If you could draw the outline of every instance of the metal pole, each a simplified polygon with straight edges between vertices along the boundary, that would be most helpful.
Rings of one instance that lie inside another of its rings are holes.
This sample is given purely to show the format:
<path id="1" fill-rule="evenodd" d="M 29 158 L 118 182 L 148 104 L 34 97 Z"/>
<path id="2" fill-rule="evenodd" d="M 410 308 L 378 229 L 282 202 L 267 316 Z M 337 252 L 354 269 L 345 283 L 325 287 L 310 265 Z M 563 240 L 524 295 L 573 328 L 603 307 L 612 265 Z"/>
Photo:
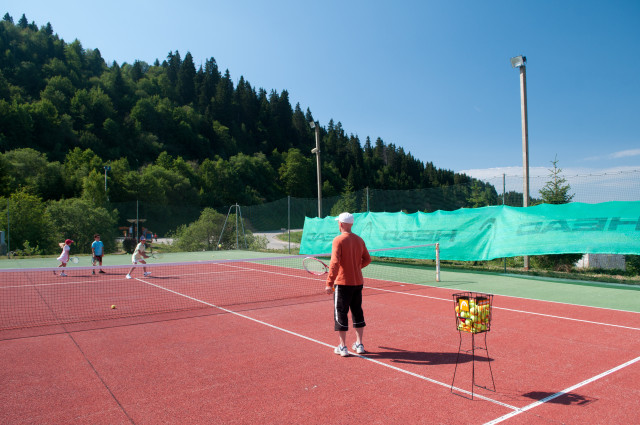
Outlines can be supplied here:
<path id="1" fill-rule="evenodd" d="M 503 198 L 502 202 L 503 206 L 505 205 L 506 191 L 506 182 L 505 175 L 503 172 Z M 505 275 L 506 273 L 506 257 L 503 258 L 504 270 Z"/>
<path id="2" fill-rule="evenodd" d="M 139 202 L 140 201 L 136 200 L 136 240 L 139 241 Z"/>
<path id="3" fill-rule="evenodd" d="M 321 169 L 321 165 L 319 141 L 319 124 L 320 123 L 316 122 L 315 127 L 315 134 L 316 148 L 315 148 L 317 167 L 317 178 L 318 200 L 318 217 L 322 219 L 322 190 Z"/>
<path id="4" fill-rule="evenodd" d="M 366 196 L 367 212 L 369 212 L 370 211 L 369 206 L 369 189 L 370 188 L 366 187 Z"/>
<path id="5" fill-rule="evenodd" d="M 235 204 L 236 210 L 236 250 L 240 249 L 239 248 L 238 235 L 238 205 L 237 203 Z"/>
<path id="6" fill-rule="evenodd" d="M 287 227 L 288 231 L 288 253 L 291 254 L 291 234 L 290 215 L 290 195 L 286 198 L 288 198 L 288 223 Z"/>
<path id="7" fill-rule="evenodd" d="M 8 197 L 7 199 L 7 257 L 10 258 L 10 214 L 9 210 L 10 206 L 10 201 Z"/>
<path id="8" fill-rule="evenodd" d="M 523 170 L 523 207 L 528 207 L 529 203 L 529 168 L 528 145 L 528 126 L 527 103 L 526 76 L 526 66 L 524 63 L 520 68 L 521 107 L 522 133 Z M 525 255 L 524 258 L 524 269 L 529 270 L 529 257 Z"/>

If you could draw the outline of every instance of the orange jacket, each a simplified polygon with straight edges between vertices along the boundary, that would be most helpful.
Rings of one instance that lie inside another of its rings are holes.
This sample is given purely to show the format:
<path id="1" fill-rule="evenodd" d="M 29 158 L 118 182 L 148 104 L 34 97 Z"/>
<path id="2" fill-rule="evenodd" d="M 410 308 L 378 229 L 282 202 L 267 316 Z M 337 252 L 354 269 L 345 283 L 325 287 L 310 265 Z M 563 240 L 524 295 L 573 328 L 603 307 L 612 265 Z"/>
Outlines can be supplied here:
<path id="1" fill-rule="evenodd" d="M 362 238 L 355 234 L 351 233 L 342 233 L 335 237 L 332 243 L 332 252 L 326 284 L 327 288 L 336 285 L 347 285 L 356 286 L 363 285 L 364 282 L 361 269 L 365 267 L 371 263 L 371 257 Z"/>

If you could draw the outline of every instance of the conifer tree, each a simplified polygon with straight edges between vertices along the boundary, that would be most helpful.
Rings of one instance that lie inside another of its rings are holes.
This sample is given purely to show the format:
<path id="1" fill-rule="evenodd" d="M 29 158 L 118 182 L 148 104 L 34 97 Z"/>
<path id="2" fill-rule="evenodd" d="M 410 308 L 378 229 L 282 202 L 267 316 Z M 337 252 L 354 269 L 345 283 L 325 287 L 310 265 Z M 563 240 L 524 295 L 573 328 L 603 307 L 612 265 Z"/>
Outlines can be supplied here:
<path id="1" fill-rule="evenodd" d="M 557 154 L 555 160 L 551 161 L 553 168 L 549 170 L 550 174 L 550 179 L 539 192 L 544 203 L 553 204 L 565 204 L 570 202 L 573 198 L 575 194 L 569 194 L 570 189 L 571 189 L 565 178 L 561 176 L 562 169 L 557 166 L 558 163 Z"/>

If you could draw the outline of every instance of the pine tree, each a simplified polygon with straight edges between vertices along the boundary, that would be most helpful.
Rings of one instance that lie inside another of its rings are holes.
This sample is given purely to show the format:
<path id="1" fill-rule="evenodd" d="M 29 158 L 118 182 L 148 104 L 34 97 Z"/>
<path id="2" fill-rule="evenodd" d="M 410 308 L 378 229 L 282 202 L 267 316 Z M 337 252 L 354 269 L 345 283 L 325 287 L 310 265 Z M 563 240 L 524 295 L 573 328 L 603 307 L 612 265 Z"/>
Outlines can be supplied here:
<path id="1" fill-rule="evenodd" d="M 565 204 L 570 202 L 576 194 L 569 195 L 570 187 L 565 178 L 561 176 L 562 169 L 557 166 L 558 163 L 557 154 L 555 160 L 551 161 L 554 168 L 549 170 L 550 174 L 550 179 L 539 192 L 544 203 L 553 204 Z"/>
<path id="2" fill-rule="evenodd" d="M 18 22 L 18 25 L 17 25 L 19 28 L 26 29 L 28 25 L 28 21 L 25 15 L 24 13 Z"/>
<path id="3" fill-rule="evenodd" d="M 189 104 L 195 102 L 196 98 L 195 87 L 195 80 L 196 72 L 195 67 L 191 53 L 187 52 L 178 72 L 177 77 L 177 83 L 178 95 L 182 104 Z"/>
<path id="4" fill-rule="evenodd" d="M 561 174 L 562 170 L 557 166 L 558 160 L 556 155 L 555 160 L 551 161 L 554 168 L 549 170 L 550 174 L 550 179 L 539 192 L 542 198 L 542 202 L 549 204 L 565 204 L 570 202 L 573 198 L 574 194 L 569 195 L 570 187 L 566 180 Z M 568 254 L 544 255 L 534 257 L 534 265 L 540 268 L 551 269 L 558 271 L 570 271 L 572 267 L 582 256 L 581 254 L 566 253 Z"/>

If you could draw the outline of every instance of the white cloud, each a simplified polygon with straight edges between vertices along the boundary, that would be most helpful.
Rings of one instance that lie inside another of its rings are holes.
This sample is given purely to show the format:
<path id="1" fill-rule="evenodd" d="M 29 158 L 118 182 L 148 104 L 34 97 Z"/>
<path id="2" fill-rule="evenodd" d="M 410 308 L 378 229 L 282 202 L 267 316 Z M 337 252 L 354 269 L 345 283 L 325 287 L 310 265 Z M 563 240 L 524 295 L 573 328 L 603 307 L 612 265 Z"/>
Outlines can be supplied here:
<path id="1" fill-rule="evenodd" d="M 611 153 L 608 157 L 612 159 L 625 158 L 640 155 L 640 149 L 631 149 L 629 150 L 625 150 L 617 152 Z"/>
<path id="2" fill-rule="evenodd" d="M 632 157 L 636 156 L 640 156 L 640 149 L 628 149 L 630 150 L 625 150 L 612 153 L 600 156 L 595 156 L 589 157 L 582 159 L 585 161 L 596 161 L 605 160 L 620 159 Z"/>

